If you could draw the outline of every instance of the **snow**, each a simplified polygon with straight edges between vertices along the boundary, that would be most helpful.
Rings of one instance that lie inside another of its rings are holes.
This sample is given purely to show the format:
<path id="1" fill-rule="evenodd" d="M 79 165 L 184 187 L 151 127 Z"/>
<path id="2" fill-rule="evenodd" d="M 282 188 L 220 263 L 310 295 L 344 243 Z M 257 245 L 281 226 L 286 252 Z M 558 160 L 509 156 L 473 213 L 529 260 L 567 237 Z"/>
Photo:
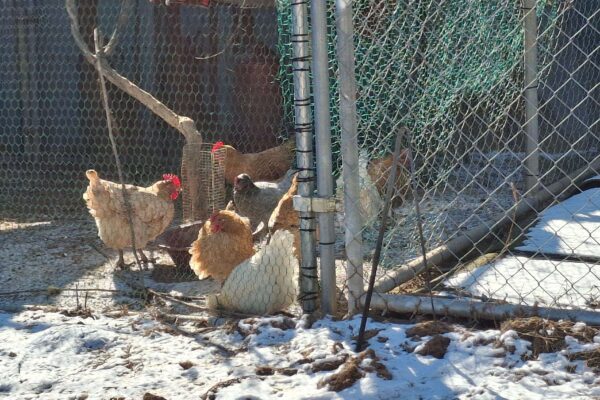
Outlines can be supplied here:
<path id="1" fill-rule="evenodd" d="M 525 241 L 515 250 L 535 254 L 534 258 L 517 255 L 508 255 L 474 270 L 459 272 L 445 281 L 446 286 L 462 289 L 473 295 L 503 300 L 513 303 L 532 305 L 536 303 L 547 306 L 596 309 L 600 298 L 600 267 L 597 263 L 572 260 L 565 260 L 565 256 L 597 259 L 600 252 L 600 188 L 591 188 L 541 212 L 538 222 L 527 232 Z"/>
<path id="2" fill-rule="evenodd" d="M 317 382 L 336 371 L 311 373 L 310 363 L 298 364 L 298 360 L 332 357 L 336 346 L 349 354 L 354 344 L 352 338 L 358 330 L 359 318 L 348 321 L 321 320 L 310 329 L 300 328 L 283 330 L 276 327 L 281 318 L 260 318 L 242 321 L 239 331 L 251 333 L 244 338 L 239 332 L 229 333 L 222 329 L 204 333 L 177 336 L 160 330 L 160 324 L 148 315 L 127 315 L 116 318 L 99 315 L 94 318 L 68 317 L 58 313 L 30 310 L 16 314 L 0 313 L 0 396 L 12 399 L 105 399 L 122 396 L 127 399 L 139 399 L 147 392 L 173 399 L 198 398 L 217 383 L 234 378 L 245 377 L 215 393 L 218 399 L 276 398 L 295 399 L 464 399 L 468 398 L 487 399 L 585 399 L 600 395 L 600 379 L 580 361 L 568 362 L 567 352 L 599 347 L 600 336 L 596 336 L 596 343 L 582 345 L 574 339 L 569 340 L 568 348 L 557 353 L 543 354 L 537 360 L 523 361 L 530 344 L 509 331 L 501 336 L 498 330 L 471 331 L 458 327 L 456 331 L 444 335 L 452 340 L 443 360 L 408 352 L 429 338 L 407 339 L 405 332 L 411 325 L 370 322 L 367 329 L 382 329 L 369 343 L 394 377 L 385 381 L 370 372 L 349 388 L 337 393 L 317 388 Z M 299 369 L 296 375 L 255 376 L 256 366 L 291 367 Z M 513 354 L 495 343 L 510 342 L 516 350 Z M 188 360 L 194 365 L 186 370 L 178 364 Z M 180 329 L 193 330 L 194 326 L 183 324 Z"/>
<path id="3" fill-rule="evenodd" d="M 473 271 L 461 272 L 446 280 L 446 286 L 464 289 L 474 295 L 503 300 L 513 303 L 520 304 L 525 303 L 531 305 L 537 302 L 541 305 L 550 306 L 587 308 L 600 298 L 600 265 L 576 262 L 533 259 L 519 256 L 508 256 L 485 265 Z"/>
<path id="4" fill-rule="evenodd" d="M 529 231 L 527 237 L 522 246 L 517 247 L 517 250 L 556 255 L 597 257 L 600 253 L 600 188 L 593 188 L 576 195 L 555 206 L 550 207 L 540 214 L 539 222 Z"/>

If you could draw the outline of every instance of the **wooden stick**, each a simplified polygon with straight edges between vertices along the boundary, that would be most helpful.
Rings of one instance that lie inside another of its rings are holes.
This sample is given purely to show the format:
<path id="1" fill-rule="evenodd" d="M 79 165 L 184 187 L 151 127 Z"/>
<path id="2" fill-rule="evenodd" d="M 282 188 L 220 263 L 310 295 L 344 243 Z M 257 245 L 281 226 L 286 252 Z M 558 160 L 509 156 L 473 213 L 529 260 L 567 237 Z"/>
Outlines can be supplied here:
<path id="1" fill-rule="evenodd" d="M 387 224 L 388 214 L 389 216 L 394 191 L 399 160 L 400 150 L 402 141 L 402 137 L 406 129 L 404 127 L 397 133 L 391 171 L 386 184 L 385 201 L 381 219 L 381 223 L 375 248 L 370 275 L 368 288 L 366 292 L 366 297 L 363 309 L 355 351 L 358 352 L 362 350 L 367 319 L 375 282 L 377 269 L 380 261 L 381 252 Z"/>
<path id="2" fill-rule="evenodd" d="M 121 190 L 126 211 L 130 231 L 131 245 L 136 263 L 139 269 L 142 270 L 142 265 L 138 256 L 135 242 L 136 240 L 132 212 L 132 207 L 130 202 L 129 193 L 126 189 L 123 172 L 112 127 L 112 119 L 104 77 L 102 62 L 103 58 L 101 53 L 102 51 L 102 43 L 100 43 L 100 33 L 98 28 L 95 28 L 93 32 L 95 49 L 96 67 L 99 75 L 99 79 L 102 101 L 107 121 L 107 127 L 110 141 L 117 168 L 119 178 L 121 186 Z"/>
<path id="3" fill-rule="evenodd" d="M 123 4 L 121 5 L 121 9 L 115 27 L 111 36 L 106 46 L 102 49 L 102 53 L 106 56 L 110 56 L 114 51 L 118 43 L 120 37 L 120 33 L 128 21 L 133 8 L 134 2 L 131 0 L 123 0 Z"/>

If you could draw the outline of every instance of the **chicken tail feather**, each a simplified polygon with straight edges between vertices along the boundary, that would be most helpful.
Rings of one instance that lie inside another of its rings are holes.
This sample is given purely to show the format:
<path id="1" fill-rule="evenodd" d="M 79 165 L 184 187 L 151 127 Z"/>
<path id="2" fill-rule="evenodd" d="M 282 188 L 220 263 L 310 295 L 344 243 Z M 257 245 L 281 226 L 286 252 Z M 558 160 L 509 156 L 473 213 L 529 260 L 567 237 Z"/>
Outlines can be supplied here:
<path id="1" fill-rule="evenodd" d="M 98 173 L 95 170 L 91 169 L 86 171 L 86 177 L 90 180 L 88 181 L 96 183 L 99 179 Z"/>

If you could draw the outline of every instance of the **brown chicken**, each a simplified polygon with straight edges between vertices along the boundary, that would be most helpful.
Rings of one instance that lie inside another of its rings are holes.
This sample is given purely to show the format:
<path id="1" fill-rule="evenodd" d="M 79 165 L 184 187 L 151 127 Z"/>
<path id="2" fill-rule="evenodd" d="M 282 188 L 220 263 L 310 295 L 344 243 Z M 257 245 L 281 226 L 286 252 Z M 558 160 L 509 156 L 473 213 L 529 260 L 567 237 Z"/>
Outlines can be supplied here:
<path id="1" fill-rule="evenodd" d="M 243 154 L 231 146 L 218 142 L 213 147 L 213 151 L 223 148 L 225 149 L 224 166 L 224 177 L 226 182 L 233 185 L 235 180 L 235 177 L 243 173 L 247 174 L 253 181 L 276 181 L 282 178 L 291 167 L 294 159 L 295 144 L 293 137 L 281 145 L 258 153 L 251 153 Z"/>
<path id="2" fill-rule="evenodd" d="M 399 155 L 399 162 L 395 184 L 395 191 L 392 203 L 394 207 L 400 206 L 406 198 L 409 192 L 410 186 L 410 172 L 412 160 L 409 149 L 403 149 Z M 372 160 L 368 164 L 367 171 L 369 176 L 375 185 L 382 198 L 385 198 L 386 184 L 392 169 L 393 157 L 393 153 L 381 158 Z"/>
<path id="3" fill-rule="evenodd" d="M 221 283 L 225 281 L 234 268 L 254 254 L 252 233 L 249 220 L 240 216 L 232 211 L 222 210 L 213 214 L 204 224 L 198 235 L 197 240 L 193 242 L 189 251 L 191 255 L 190 266 L 200 279 L 211 277 Z"/>
<path id="4" fill-rule="evenodd" d="M 179 178 L 175 175 L 165 174 L 161 180 L 148 187 L 141 187 L 130 185 L 125 186 L 131 207 L 134 232 L 135 236 L 135 245 L 143 262 L 149 262 L 142 250 L 149 241 L 153 240 L 168 227 L 174 217 L 174 206 L 173 201 L 177 199 L 181 186 Z M 94 170 L 87 170 L 86 175 L 89 180 L 89 185 L 83 196 L 91 215 L 95 218 L 100 238 L 107 247 L 118 250 L 119 254 L 118 267 L 125 267 L 122 250 L 132 246 L 131 231 L 121 185 L 110 181 L 100 179 L 98 173 Z"/>
<path id="5" fill-rule="evenodd" d="M 297 195 L 298 188 L 297 175 L 295 175 L 292 180 L 292 184 L 288 190 L 279 201 L 272 213 L 268 224 L 269 232 L 272 236 L 278 230 L 288 230 L 294 235 L 294 255 L 299 259 L 300 253 L 299 213 L 293 207 L 293 196 Z"/>

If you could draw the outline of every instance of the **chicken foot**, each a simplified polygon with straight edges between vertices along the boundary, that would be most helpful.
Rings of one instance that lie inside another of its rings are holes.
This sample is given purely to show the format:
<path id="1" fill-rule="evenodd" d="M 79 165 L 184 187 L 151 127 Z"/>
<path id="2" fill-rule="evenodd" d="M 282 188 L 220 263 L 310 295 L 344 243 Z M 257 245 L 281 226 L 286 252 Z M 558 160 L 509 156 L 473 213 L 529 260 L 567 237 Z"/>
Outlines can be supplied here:
<path id="1" fill-rule="evenodd" d="M 118 260 L 116 266 L 117 269 L 122 270 L 127 269 L 134 263 L 128 263 L 130 264 L 125 263 L 124 258 L 123 250 L 118 250 L 118 256 L 119 254 Z"/>
<path id="2" fill-rule="evenodd" d="M 138 250 L 138 253 L 140 257 L 140 260 L 145 267 L 147 267 L 143 269 L 148 269 L 147 265 L 150 264 L 154 264 L 159 259 L 155 257 L 149 258 L 147 257 L 143 250 Z"/>
<path id="3" fill-rule="evenodd" d="M 149 259 L 141 249 L 137 251 L 140 257 L 140 259 L 143 264 L 147 264 L 154 263 L 157 261 L 157 258 L 151 258 Z"/>

